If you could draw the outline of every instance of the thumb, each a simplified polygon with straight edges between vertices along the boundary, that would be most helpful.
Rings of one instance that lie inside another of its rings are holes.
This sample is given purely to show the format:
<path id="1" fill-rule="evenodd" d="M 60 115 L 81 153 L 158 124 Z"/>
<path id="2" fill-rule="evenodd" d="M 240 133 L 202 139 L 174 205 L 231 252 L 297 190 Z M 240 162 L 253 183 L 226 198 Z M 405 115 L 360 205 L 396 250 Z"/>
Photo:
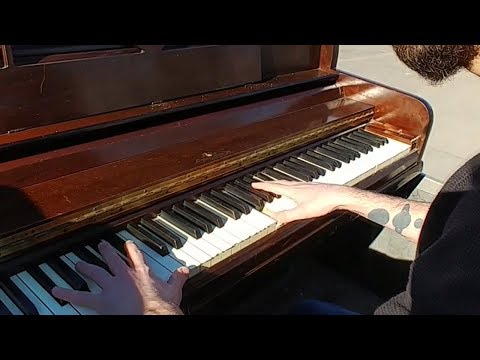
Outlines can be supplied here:
<path id="1" fill-rule="evenodd" d="M 288 195 L 291 191 L 291 186 L 288 185 L 286 180 L 283 184 L 283 182 L 272 181 L 270 182 L 256 182 L 251 184 L 252 187 L 256 189 L 262 190 L 273 193 L 279 195 L 283 195 L 288 196 Z"/>
<path id="2" fill-rule="evenodd" d="M 285 224 L 298 220 L 305 219 L 309 217 L 305 212 L 305 210 L 301 207 L 296 207 L 294 208 L 289 210 L 285 210 L 277 212 L 271 212 L 268 214 L 272 217 L 276 219 L 279 224 Z"/>
<path id="3" fill-rule="evenodd" d="M 189 276 L 189 269 L 186 267 L 180 267 L 173 273 L 172 274 L 168 281 L 168 284 L 172 285 L 180 289 L 182 289 L 186 281 L 188 280 Z"/>

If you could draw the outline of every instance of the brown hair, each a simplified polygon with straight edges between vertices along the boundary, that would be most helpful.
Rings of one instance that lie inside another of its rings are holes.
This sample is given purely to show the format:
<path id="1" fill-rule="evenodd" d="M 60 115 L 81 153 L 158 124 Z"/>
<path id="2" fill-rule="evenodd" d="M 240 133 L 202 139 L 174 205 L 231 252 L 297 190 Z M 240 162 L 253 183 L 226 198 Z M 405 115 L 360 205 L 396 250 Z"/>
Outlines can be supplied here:
<path id="1" fill-rule="evenodd" d="M 411 69 L 416 72 L 431 83 L 436 84 L 440 83 L 454 75 L 463 68 L 470 69 L 473 60 L 478 54 L 479 48 L 474 45 L 393 45 L 393 49 L 400 60 L 404 63 Z"/>

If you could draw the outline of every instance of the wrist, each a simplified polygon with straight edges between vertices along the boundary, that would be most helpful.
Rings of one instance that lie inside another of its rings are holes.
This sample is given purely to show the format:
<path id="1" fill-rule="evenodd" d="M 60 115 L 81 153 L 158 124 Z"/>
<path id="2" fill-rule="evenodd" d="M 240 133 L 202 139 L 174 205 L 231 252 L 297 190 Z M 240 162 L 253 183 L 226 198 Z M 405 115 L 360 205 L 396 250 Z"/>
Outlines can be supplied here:
<path id="1" fill-rule="evenodd" d="M 339 185 L 337 189 L 335 189 L 336 199 L 335 197 L 336 205 L 333 210 L 351 210 L 355 207 L 359 197 L 360 193 L 363 190 L 358 189 L 348 186 Z"/>
<path id="2" fill-rule="evenodd" d="M 144 315 L 184 315 L 181 309 L 176 305 L 172 303 L 154 303 L 147 306 L 146 306 L 144 311 Z"/>

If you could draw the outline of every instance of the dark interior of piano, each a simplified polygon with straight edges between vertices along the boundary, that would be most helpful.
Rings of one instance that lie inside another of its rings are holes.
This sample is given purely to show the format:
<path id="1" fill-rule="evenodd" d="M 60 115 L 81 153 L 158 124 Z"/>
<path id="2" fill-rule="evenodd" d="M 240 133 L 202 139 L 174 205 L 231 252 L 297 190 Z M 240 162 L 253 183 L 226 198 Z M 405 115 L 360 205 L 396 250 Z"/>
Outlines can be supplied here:
<path id="1" fill-rule="evenodd" d="M 272 194 L 251 190 L 251 182 L 277 180 L 336 183 L 406 197 L 422 178 L 422 158 L 434 116 L 428 104 L 421 98 L 337 69 L 338 45 L 0 45 L 0 230 L 0 297 L 8 297 L 23 314 L 83 314 L 76 308 L 48 297 L 52 281 L 44 274 L 63 268 L 72 269 L 81 258 L 103 265 L 97 246 L 102 239 L 112 243 L 121 254 L 124 241 L 133 240 L 141 249 L 152 271 L 166 279 L 179 264 L 190 267 L 190 277 L 185 286 L 182 308 L 186 314 L 283 314 L 300 298 L 318 298 L 346 305 L 366 314 L 406 285 L 407 267 L 370 253 L 369 244 L 381 228 L 348 212 L 335 212 L 322 218 L 299 221 L 279 226 L 269 214 L 287 204 Z M 358 147 L 356 140 L 366 138 L 380 146 Z M 346 144 L 347 154 L 337 151 Z"/>

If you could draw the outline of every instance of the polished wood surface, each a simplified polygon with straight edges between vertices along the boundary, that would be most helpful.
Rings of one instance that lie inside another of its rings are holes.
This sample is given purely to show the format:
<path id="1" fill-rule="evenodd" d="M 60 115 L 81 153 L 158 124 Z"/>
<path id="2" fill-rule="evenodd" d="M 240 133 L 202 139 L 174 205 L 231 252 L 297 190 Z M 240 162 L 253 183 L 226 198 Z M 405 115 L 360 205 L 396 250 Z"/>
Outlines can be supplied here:
<path id="1" fill-rule="evenodd" d="M 132 53 L 116 50 L 91 53 L 77 53 L 73 59 L 55 57 L 50 60 L 31 65 L 17 66 L 11 64 L 0 72 L 0 116 L 3 120 L 0 124 L 0 134 L 21 131 L 27 129 L 140 106 L 147 106 L 179 98 L 262 82 L 273 76 L 317 68 L 314 59 L 318 57 L 318 48 L 314 46 L 262 46 L 256 45 L 206 46 L 167 50 L 160 46 L 138 46 L 138 50 Z"/>
<path id="2" fill-rule="evenodd" d="M 119 229 L 129 221 L 276 161 L 282 157 L 364 123 L 368 130 L 412 145 L 410 154 L 362 181 L 358 186 L 363 188 L 382 189 L 404 182 L 421 172 L 421 160 L 432 124 L 432 110 L 422 98 L 337 70 L 338 45 L 208 45 L 198 46 L 136 45 L 93 51 L 81 51 L 64 54 L 56 48 L 47 56 L 37 56 L 48 49 L 19 58 L 9 45 L 1 45 L 4 66 L 0 70 L 0 100 L 0 191 L 3 201 L 0 211 L 0 273 L 13 273 L 22 267 L 108 229 Z M 222 280 L 232 284 L 326 227 L 339 226 L 345 221 L 345 215 L 334 214 L 327 219 L 299 222 L 283 227 L 188 282 L 187 291 L 190 298 L 202 303 L 195 294 L 208 292 L 203 299 L 215 296 L 203 285 Z"/>

